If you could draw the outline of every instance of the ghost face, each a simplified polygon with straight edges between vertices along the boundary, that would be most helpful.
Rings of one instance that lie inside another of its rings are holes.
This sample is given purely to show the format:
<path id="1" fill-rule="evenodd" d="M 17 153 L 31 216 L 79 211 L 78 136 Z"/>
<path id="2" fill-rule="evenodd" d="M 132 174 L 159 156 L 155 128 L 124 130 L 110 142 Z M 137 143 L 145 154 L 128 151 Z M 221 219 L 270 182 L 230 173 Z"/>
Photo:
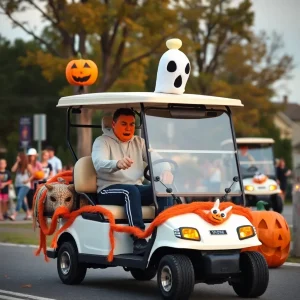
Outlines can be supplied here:
<path id="1" fill-rule="evenodd" d="M 135 118 L 132 116 L 120 115 L 116 122 L 113 121 L 112 124 L 113 129 L 114 133 L 119 140 L 123 142 L 127 142 L 128 141 L 133 137 L 135 129 Z"/>
<path id="2" fill-rule="evenodd" d="M 168 93 L 179 94 L 183 94 L 185 90 L 186 83 L 188 79 L 190 72 L 190 63 L 188 59 L 184 53 L 179 50 L 175 49 L 171 49 L 166 52 L 161 58 L 159 64 L 157 76 L 155 92 Z"/>

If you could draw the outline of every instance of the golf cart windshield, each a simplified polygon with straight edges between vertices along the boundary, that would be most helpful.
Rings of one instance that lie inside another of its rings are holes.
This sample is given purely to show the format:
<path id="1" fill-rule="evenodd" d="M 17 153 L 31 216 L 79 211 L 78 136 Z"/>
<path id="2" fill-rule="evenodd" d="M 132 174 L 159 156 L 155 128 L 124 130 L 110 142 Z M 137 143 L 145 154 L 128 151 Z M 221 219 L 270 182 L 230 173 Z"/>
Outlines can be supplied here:
<path id="1" fill-rule="evenodd" d="M 224 195 L 224 190 L 229 187 L 233 182 L 233 177 L 238 175 L 236 152 L 234 148 L 232 132 L 229 115 L 225 111 L 215 110 L 208 111 L 196 109 L 169 109 L 147 108 L 145 114 L 150 147 L 151 159 L 154 172 L 154 178 L 160 175 L 155 160 L 162 159 L 169 162 L 170 167 L 172 167 L 174 176 L 173 192 L 177 195 L 182 196 L 213 195 L 217 196 Z M 241 195 L 241 187 L 239 182 L 235 182 L 231 189 L 231 195 Z M 155 184 L 156 193 L 161 194 L 166 193 L 166 187 L 158 180 Z M 225 138 L 231 141 L 231 147 L 223 150 L 221 145 Z"/>
<path id="2" fill-rule="evenodd" d="M 268 144 L 238 144 L 238 149 L 239 159 L 241 168 L 242 178 L 253 177 L 256 173 L 261 173 L 268 176 L 268 177 L 275 178 L 275 169 L 273 153 L 272 146 Z"/>

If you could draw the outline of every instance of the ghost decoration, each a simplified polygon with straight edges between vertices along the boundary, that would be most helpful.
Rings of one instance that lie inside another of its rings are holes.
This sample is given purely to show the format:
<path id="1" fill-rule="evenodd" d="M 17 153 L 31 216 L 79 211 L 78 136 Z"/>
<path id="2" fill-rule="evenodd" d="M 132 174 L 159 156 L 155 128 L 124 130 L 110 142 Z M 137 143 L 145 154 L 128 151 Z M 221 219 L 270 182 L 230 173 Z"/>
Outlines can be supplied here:
<path id="1" fill-rule="evenodd" d="M 169 50 L 164 53 L 160 60 L 158 68 L 155 92 L 160 93 L 182 94 L 185 92 L 185 88 L 191 69 L 189 60 L 185 54 L 178 49 L 183 45 L 180 39 L 171 39 L 166 42 L 166 44 Z"/>

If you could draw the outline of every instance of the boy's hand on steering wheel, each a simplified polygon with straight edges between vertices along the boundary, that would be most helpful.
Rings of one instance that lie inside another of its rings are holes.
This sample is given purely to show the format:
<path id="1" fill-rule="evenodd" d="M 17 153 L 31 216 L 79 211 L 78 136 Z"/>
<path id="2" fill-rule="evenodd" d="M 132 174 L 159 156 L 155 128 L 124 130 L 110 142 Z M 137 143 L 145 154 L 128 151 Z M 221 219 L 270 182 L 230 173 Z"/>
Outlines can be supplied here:
<path id="1" fill-rule="evenodd" d="M 173 172 L 166 170 L 168 171 L 164 171 L 161 175 L 161 177 L 160 175 L 161 179 L 164 184 L 172 184 L 174 177 L 172 173 Z"/>
<path id="2" fill-rule="evenodd" d="M 119 169 L 126 170 L 126 169 L 130 168 L 133 162 L 133 160 L 128 157 L 124 157 L 124 158 L 118 161 L 117 164 L 117 168 Z"/>

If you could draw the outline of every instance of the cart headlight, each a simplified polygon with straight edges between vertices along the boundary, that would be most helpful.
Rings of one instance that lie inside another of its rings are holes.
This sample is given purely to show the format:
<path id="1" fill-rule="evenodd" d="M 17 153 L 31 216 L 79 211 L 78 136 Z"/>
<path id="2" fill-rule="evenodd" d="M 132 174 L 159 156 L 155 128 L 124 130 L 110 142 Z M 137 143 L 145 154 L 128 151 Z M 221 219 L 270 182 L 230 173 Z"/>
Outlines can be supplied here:
<path id="1" fill-rule="evenodd" d="M 237 228 L 237 232 L 240 240 L 246 239 L 251 237 L 255 236 L 256 233 L 255 232 L 253 226 L 248 225 L 246 226 L 241 226 Z"/>
<path id="2" fill-rule="evenodd" d="M 197 229 L 189 227 L 180 227 L 182 228 L 174 229 L 174 233 L 177 238 L 192 240 L 196 241 L 200 241 L 200 235 Z"/>
<path id="3" fill-rule="evenodd" d="M 250 185 L 246 185 L 245 188 L 245 190 L 249 191 L 253 191 L 254 190 L 254 186 Z"/>
<path id="4" fill-rule="evenodd" d="M 270 191 L 273 191 L 277 189 L 277 185 L 270 185 L 269 188 Z"/>

